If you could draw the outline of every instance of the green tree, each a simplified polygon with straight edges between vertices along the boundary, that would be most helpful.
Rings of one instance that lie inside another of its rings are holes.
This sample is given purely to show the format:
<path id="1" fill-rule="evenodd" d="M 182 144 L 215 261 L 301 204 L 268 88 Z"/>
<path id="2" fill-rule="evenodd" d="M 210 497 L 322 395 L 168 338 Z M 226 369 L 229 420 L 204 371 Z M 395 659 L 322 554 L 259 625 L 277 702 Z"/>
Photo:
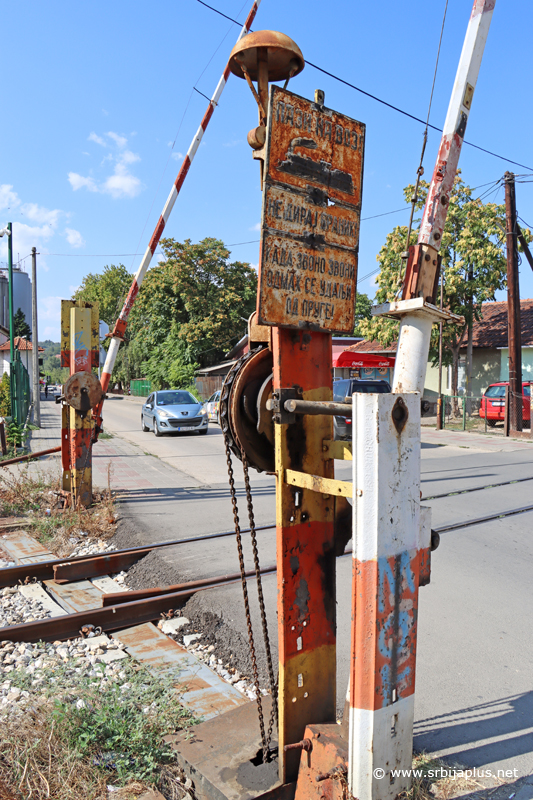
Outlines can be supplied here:
<path id="1" fill-rule="evenodd" d="M 364 336 L 360 331 L 360 323 L 364 320 L 370 320 L 372 317 L 371 312 L 372 302 L 366 293 L 358 293 L 356 301 L 355 318 L 355 322 L 353 334 L 355 336 Z"/>
<path id="2" fill-rule="evenodd" d="M 112 330 L 117 319 L 122 309 L 134 277 L 122 264 L 116 265 L 112 264 L 104 266 L 102 274 L 89 273 L 74 294 L 72 299 L 99 303 L 99 315 L 101 320 L 107 323 Z M 127 329 L 125 338 L 120 348 L 113 373 L 113 379 L 127 382 L 134 377 L 139 377 L 131 367 L 129 348 L 131 337 L 129 329 Z M 107 350 L 107 342 L 103 347 Z"/>
<path id="3" fill-rule="evenodd" d="M 505 206 L 483 202 L 473 196 L 473 190 L 463 182 L 459 172 L 455 179 L 440 251 L 444 276 L 443 295 L 443 307 L 464 317 L 465 323 L 446 323 L 443 327 L 443 365 L 453 365 L 452 380 L 452 392 L 457 395 L 459 356 L 460 350 L 467 342 L 474 320 L 481 318 L 481 303 L 495 299 L 495 293 L 506 286 Z M 403 263 L 401 255 L 406 249 L 407 230 L 406 226 L 397 226 L 387 236 L 385 243 L 377 255 L 380 271 L 377 277 L 378 288 L 375 301 L 380 304 L 394 299 L 400 288 L 403 275 Z M 381 316 L 360 322 L 359 329 L 366 338 L 376 339 L 384 346 L 388 346 L 398 335 L 399 323 Z M 438 362 L 438 327 L 434 325 L 431 339 L 430 358 L 435 366 Z M 419 193 L 418 211 L 423 207 L 429 185 L 422 180 Z M 404 190 L 406 202 L 410 202 L 415 188 L 411 185 Z M 415 226 L 412 233 L 410 244 L 416 244 L 418 232 Z"/>
<path id="4" fill-rule="evenodd" d="M 230 253 L 220 240 L 207 238 L 195 245 L 189 239 L 182 243 L 164 238 L 160 243 L 167 259 L 148 272 L 130 317 L 132 344 L 130 350 L 133 359 L 138 365 L 140 358 L 146 378 L 150 375 L 158 385 L 182 385 L 189 382 L 196 368 L 217 362 L 240 337 L 245 329 L 245 321 L 254 309 L 257 287 L 257 274 L 246 262 L 229 262 Z"/>
<path id="5" fill-rule="evenodd" d="M 31 329 L 29 325 L 26 321 L 25 316 L 21 308 L 19 307 L 13 317 L 14 333 L 15 336 L 23 337 L 29 340 L 31 339 Z"/>
<path id="6" fill-rule="evenodd" d="M 112 328 L 121 311 L 134 277 L 123 264 L 104 266 L 102 274 L 89 273 L 83 280 L 80 286 L 73 295 L 72 300 L 82 300 L 86 302 L 99 302 L 100 319 L 104 321 Z"/>

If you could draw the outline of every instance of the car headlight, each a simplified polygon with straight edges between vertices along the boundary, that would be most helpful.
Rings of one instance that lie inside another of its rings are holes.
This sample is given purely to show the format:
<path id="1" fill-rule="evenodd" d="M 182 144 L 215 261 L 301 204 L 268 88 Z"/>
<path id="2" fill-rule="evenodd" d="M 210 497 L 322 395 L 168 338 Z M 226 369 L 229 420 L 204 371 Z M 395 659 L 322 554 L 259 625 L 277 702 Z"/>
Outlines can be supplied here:
<path id="1" fill-rule="evenodd" d="M 207 412 L 207 411 L 203 406 L 199 412 L 199 416 L 206 416 Z"/>
<path id="2" fill-rule="evenodd" d="M 164 410 L 159 410 L 158 408 L 157 412 L 159 415 L 160 416 L 164 418 L 171 416 L 172 415 L 168 412 Z"/>

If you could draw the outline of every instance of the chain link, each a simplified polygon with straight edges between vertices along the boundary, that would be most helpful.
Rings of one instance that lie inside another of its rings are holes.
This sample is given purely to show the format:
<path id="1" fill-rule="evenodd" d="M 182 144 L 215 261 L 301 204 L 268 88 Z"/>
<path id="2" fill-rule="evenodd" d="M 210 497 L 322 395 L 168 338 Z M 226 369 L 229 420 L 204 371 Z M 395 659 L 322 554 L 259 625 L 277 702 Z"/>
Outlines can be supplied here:
<path id="1" fill-rule="evenodd" d="M 274 720 L 278 718 L 277 685 L 277 680 L 274 675 L 266 612 L 263 593 L 256 533 L 252 496 L 249 478 L 248 461 L 245 452 L 241 449 L 242 459 L 251 538 L 256 576 L 258 597 L 260 609 L 263 634 L 268 668 L 269 681 L 272 701 L 272 706 L 269 727 L 269 733 L 267 737 L 267 745 L 270 745 Z"/>
<path id="2" fill-rule="evenodd" d="M 244 602 L 253 672 L 253 680 L 255 688 L 263 753 L 263 762 L 267 763 L 269 755 L 268 745 L 265 733 L 265 729 L 261 699 L 256 655 L 247 585 L 240 527 L 233 470 L 231 459 L 231 454 L 228 437 L 224 431 L 224 439 L 231 497 L 237 544 Z"/>

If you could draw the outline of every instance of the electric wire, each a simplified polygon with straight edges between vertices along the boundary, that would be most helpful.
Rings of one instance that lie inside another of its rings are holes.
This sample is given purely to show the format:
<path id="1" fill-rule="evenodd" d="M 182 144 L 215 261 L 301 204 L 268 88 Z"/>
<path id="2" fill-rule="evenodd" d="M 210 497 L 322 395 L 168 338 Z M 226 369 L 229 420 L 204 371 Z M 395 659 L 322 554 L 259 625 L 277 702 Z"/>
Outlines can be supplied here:
<path id="1" fill-rule="evenodd" d="M 307 59 L 305 59 L 305 63 L 322 73 L 335 80 L 389 108 L 415 121 L 425 125 L 424 120 L 366 91 L 344 79 L 320 67 Z M 508 163 L 514 164 L 533 172 L 533 168 L 493 152 L 487 149 L 466 140 L 462 140 L 464 144 L 479 150 Z M 214 7 L 201 0 L 196 0 L 202 5 L 237 25 L 241 27 L 241 23 L 223 13 Z M 428 127 L 442 134 L 442 129 L 429 123 Z"/>

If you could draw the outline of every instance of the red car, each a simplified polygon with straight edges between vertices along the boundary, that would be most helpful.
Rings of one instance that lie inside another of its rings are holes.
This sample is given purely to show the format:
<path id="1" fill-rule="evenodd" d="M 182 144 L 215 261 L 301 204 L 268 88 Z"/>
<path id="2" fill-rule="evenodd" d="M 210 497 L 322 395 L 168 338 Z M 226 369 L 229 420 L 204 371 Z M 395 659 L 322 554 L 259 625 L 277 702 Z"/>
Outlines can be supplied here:
<path id="1" fill-rule="evenodd" d="M 507 382 L 500 382 L 489 386 L 480 402 L 479 416 L 483 419 L 486 417 L 488 425 L 492 427 L 499 421 L 504 421 L 505 413 L 505 390 L 509 383 Z M 523 383 L 522 408 L 522 422 L 530 421 L 530 401 L 531 385 L 528 383 Z"/>

